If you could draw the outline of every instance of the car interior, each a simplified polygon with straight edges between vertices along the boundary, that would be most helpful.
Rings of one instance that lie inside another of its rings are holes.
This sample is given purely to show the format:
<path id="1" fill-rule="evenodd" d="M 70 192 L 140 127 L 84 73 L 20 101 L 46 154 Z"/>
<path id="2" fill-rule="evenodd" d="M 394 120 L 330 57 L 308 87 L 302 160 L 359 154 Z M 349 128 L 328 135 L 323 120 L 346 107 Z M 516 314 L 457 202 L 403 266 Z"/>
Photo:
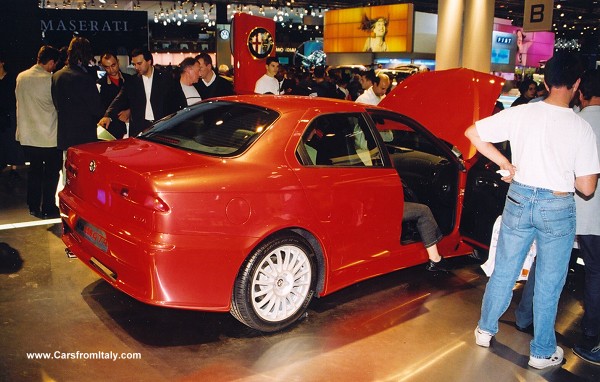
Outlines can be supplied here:
<path id="1" fill-rule="evenodd" d="M 457 202 L 458 169 L 455 161 L 450 160 L 448 152 L 440 147 L 441 143 L 422 132 L 420 128 L 409 126 L 408 121 L 395 120 L 389 115 L 372 115 L 370 115 L 389 153 L 391 162 L 400 176 L 404 187 L 404 199 L 429 206 L 443 234 L 449 234 L 454 227 Z M 320 166 L 379 167 L 384 165 L 380 149 L 367 120 L 359 113 L 353 114 L 331 114 L 321 115 L 311 122 L 305 133 L 296 153 L 298 159 L 303 165 Z M 401 241 L 404 244 L 420 241 L 415 222 L 403 222 L 403 231 Z"/>
<path id="2" fill-rule="evenodd" d="M 380 151 L 366 121 L 360 113 L 354 114 L 327 114 L 316 118 L 310 125 L 303 138 L 303 148 L 307 157 L 300 160 L 304 165 L 333 166 L 383 166 Z"/>
<path id="3" fill-rule="evenodd" d="M 180 121 L 175 119 L 166 124 L 157 126 L 143 137 L 164 143 L 202 153 L 216 155 L 235 155 L 241 152 L 264 131 L 264 128 L 277 118 L 278 114 L 272 111 L 241 104 L 233 104 L 222 102 L 212 104 L 202 104 L 190 111 L 190 113 L 195 113 Z"/>
<path id="4" fill-rule="evenodd" d="M 434 140 L 417 126 L 412 126 L 409 121 L 398 120 L 388 115 L 371 114 L 373 120 L 384 141 L 392 163 L 402 180 L 405 200 L 427 205 L 431 210 L 441 231 L 445 236 L 454 229 L 457 203 L 458 177 L 458 169 L 455 161 L 449 159 L 449 154 L 439 145 L 444 143 Z M 402 244 L 406 244 L 416 241 L 421 241 L 414 222 L 403 222 Z"/>

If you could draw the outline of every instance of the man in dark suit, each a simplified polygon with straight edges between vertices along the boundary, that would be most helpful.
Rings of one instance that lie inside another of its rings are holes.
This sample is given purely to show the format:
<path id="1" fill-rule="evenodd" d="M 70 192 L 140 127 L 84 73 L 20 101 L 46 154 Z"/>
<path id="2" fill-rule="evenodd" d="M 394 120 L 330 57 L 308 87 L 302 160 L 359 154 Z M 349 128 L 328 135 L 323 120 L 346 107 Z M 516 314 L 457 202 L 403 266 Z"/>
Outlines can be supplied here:
<path id="1" fill-rule="evenodd" d="M 213 68 L 212 60 L 209 54 L 205 53 L 201 53 L 195 57 L 200 65 L 200 78 L 202 79 L 195 84 L 202 99 L 203 100 L 210 98 L 225 96 L 234 95 L 233 86 L 231 82 L 221 76 L 216 74 Z"/>
<path id="2" fill-rule="evenodd" d="M 130 81 L 132 76 L 126 73 L 122 73 L 119 68 L 119 63 L 118 59 L 114 54 L 107 52 L 101 56 L 100 62 L 102 67 L 106 72 L 104 76 L 97 80 L 97 84 L 99 88 L 101 100 L 105 111 L 106 111 L 123 86 Z M 129 121 L 130 110 L 128 109 L 118 113 L 118 118 L 112 121 L 108 130 L 116 139 L 121 139 L 127 132 L 127 128 L 125 123 Z"/>
<path id="3" fill-rule="evenodd" d="M 53 75 L 51 89 L 53 102 L 58 113 L 57 146 L 59 150 L 65 150 L 74 145 L 97 141 L 97 136 L 96 128 L 98 119 L 102 116 L 104 110 L 101 103 L 100 96 L 94 78 L 88 73 L 88 64 L 93 56 L 90 43 L 86 38 L 76 36 L 71 40 L 68 50 L 67 65 Z"/>
<path id="4" fill-rule="evenodd" d="M 132 53 L 132 63 L 138 75 L 132 78 L 126 86 L 122 87 L 118 94 L 112 102 L 103 117 L 97 124 L 108 128 L 112 120 L 118 119 L 119 112 L 130 108 L 129 135 L 133 138 L 149 127 L 154 121 L 162 118 L 176 111 L 171 108 L 168 100 L 174 81 L 169 74 L 160 72 L 154 68 L 152 54 L 146 49 L 135 49 Z"/>

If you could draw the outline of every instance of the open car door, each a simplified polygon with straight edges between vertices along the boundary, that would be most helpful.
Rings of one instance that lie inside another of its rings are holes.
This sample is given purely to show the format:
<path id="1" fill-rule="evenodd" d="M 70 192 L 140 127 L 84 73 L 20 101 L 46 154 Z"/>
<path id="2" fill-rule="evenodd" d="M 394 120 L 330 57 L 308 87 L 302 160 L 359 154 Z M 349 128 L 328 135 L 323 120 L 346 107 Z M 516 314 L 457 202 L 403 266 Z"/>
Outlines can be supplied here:
<path id="1" fill-rule="evenodd" d="M 497 166 L 478 153 L 464 135 L 464 131 L 475 122 L 492 114 L 495 103 L 501 92 L 504 79 L 492 75 L 463 68 L 421 73 L 411 76 L 396 86 L 385 99 L 380 102 L 379 106 L 401 113 L 418 121 L 439 138 L 456 147 L 456 154 L 461 155 L 469 172 L 465 184 L 459 184 L 462 204 L 459 208 L 460 214 L 460 234 L 464 240 L 477 247 L 484 249 L 488 249 L 493 224 L 497 216 L 501 214 L 508 185 L 495 173 Z"/>

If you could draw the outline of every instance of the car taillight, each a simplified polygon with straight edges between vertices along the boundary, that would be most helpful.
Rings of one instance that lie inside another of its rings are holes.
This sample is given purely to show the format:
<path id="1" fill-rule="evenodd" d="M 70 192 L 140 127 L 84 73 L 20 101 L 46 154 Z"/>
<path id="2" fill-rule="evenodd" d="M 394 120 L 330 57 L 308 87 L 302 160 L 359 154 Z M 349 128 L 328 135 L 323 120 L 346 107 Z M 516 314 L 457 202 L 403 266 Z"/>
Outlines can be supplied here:
<path id="1" fill-rule="evenodd" d="M 66 161 L 65 165 L 66 175 L 66 180 L 68 180 L 73 179 L 77 177 L 77 167 L 69 161 Z"/>
<path id="2" fill-rule="evenodd" d="M 159 197 L 155 195 L 130 189 L 127 187 L 114 184 L 112 186 L 113 191 L 120 195 L 124 199 L 135 204 L 148 208 L 156 212 L 166 213 L 170 210 L 169 206 Z"/>
<path id="3" fill-rule="evenodd" d="M 145 207 L 153 209 L 155 211 L 164 213 L 169 211 L 169 208 L 167 204 L 162 200 L 158 197 L 152 196 L 146 196 L 144 203 Z"/>

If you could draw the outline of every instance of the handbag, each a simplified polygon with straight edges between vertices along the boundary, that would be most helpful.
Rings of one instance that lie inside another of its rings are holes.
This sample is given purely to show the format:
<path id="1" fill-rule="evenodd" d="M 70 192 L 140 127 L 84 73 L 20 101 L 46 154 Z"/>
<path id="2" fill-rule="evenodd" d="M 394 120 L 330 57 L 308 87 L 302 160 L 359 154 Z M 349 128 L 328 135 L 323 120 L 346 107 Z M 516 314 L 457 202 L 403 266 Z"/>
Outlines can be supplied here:
<path id="1" fill-rule="evenodd" d="M 501 224 L 502 216 L 500 215 L 496 220 L 493 227 L 492 234 L 489 251 L 489 255 L 487 261 L 480 266 L 488 278 L 493 272 L 494 267 L 495 263 L 495 258 L 500 228 Z M 536 252 L 536 244 L 535 239 L 530 248 L 524 261 L 524 263 L 518 278 L 518 281 L 522 281 L 527 280 L 531 266 L 535 260 Z"/>

